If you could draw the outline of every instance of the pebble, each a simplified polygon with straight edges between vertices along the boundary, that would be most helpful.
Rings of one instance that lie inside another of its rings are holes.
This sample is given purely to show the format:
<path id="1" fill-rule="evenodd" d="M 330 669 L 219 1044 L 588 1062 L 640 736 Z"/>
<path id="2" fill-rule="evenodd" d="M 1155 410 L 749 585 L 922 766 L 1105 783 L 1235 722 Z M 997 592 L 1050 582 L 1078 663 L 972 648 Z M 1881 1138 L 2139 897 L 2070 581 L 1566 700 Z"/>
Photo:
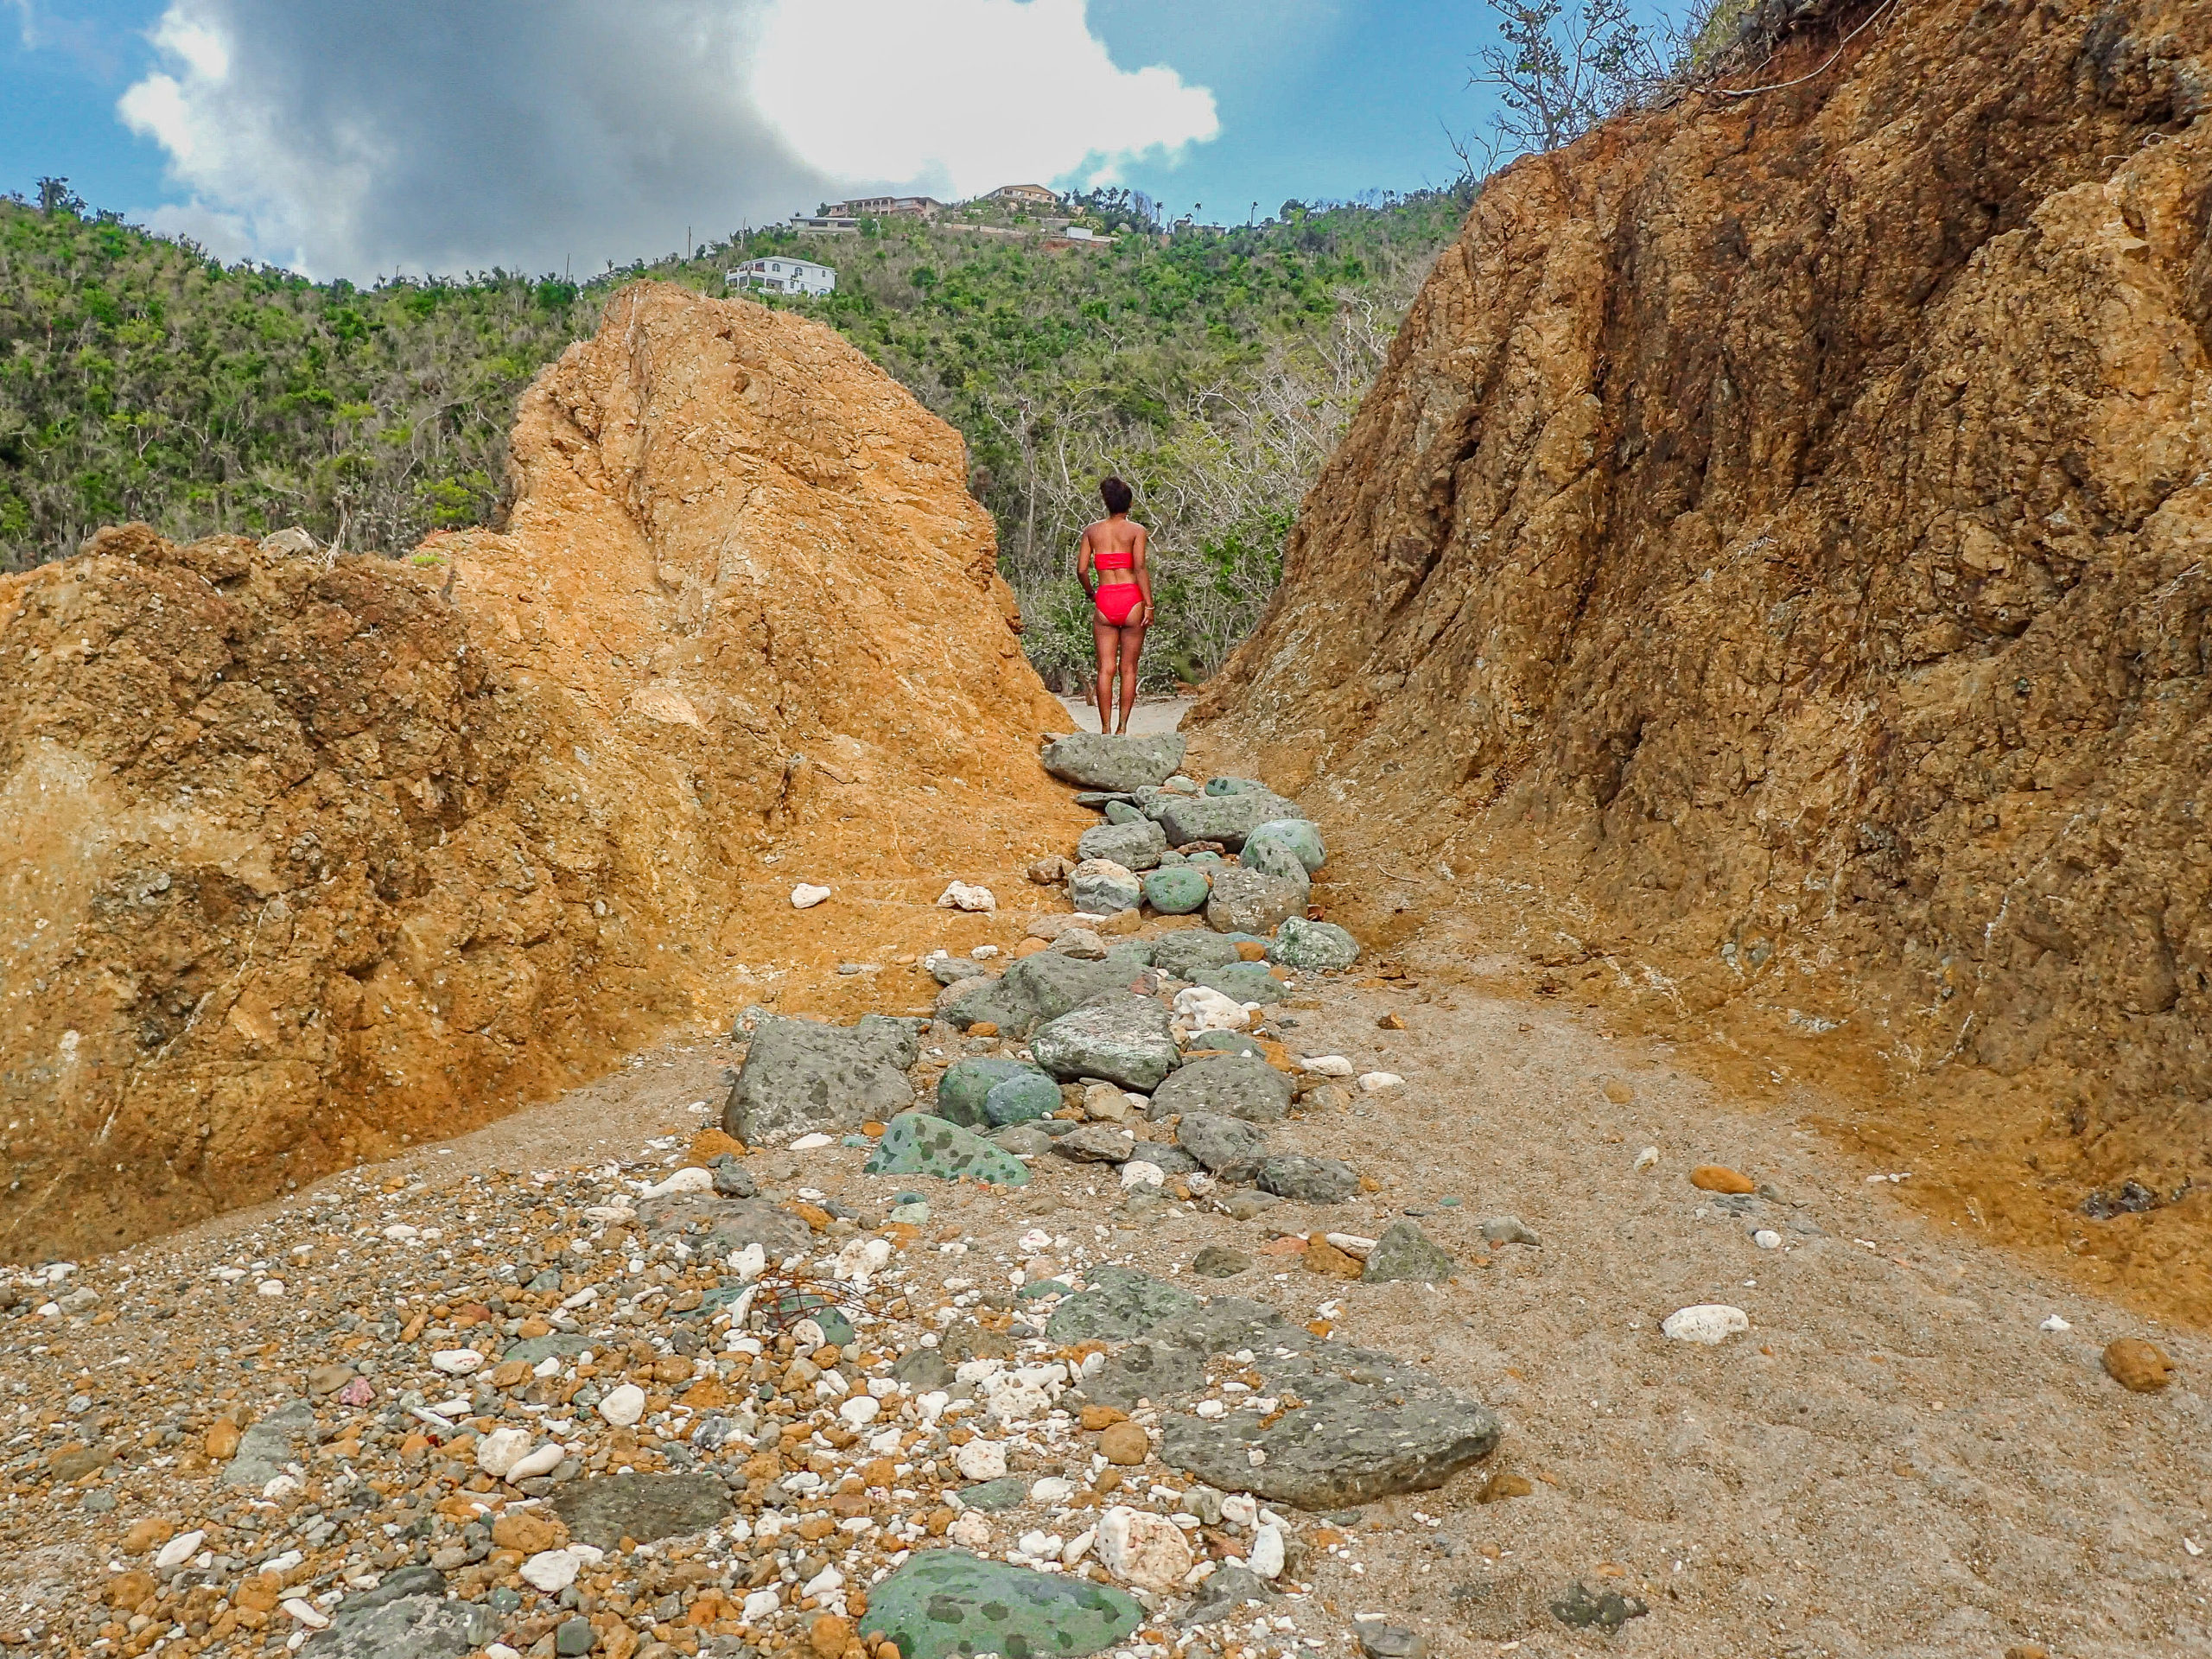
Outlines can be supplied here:
<path id="1" fill-rule="evenodd" d="M 1099 1561 L 1108 1572 L 1138 1588 L 1162 1593 L 1179 1588 L 1192 1564 L 1191 1548 L 1182 1530 L 1165 1516 L 1118 1504 L 1108 1510 L 1098 1521 L 1094 1547 Z"/>
<path id="2" fill-rule="evenodd" d="M 988 887 L 954 881 L 947 886 L 936 902 L 938 907 L 971 912 L 990 912 L 996 909 L 995 897 Z"/>
<path id="3" fill-rule="evenodd" d="M 1110 1425 L 1102 1432 L 1098 1445 L 1098 1452 L 1111 1465 L 1132 1467 L 1142 1465 L 1150 1455 L 1151 1445 L 1149 1435 L 1141 1426 L 1123 1420 Z"/>
<path id="4" fill-rule="evenodd" d="M 1342 1079 L 1354 1077 L 1356 1069 L 1351 1061 L 1344 1056 L 1332 1054 L 1303 1058 L 1298 1062 L 1302 1070 L 1320 1076 Z"/>
<path id="5" fill-rule="evenodd" d="M 1359 1075 L 1357 1084 L 1363 1094 L 1376 1094 L 1404 1086 L 1404 1078 L 1395 1074 L 1383 1071 L 1372 1071 Z"/>
<path id="6" fill-rule="evenodd" d="M 1746 1195 L 1757 1192 L 1756 1183 L 1747 1176 L 1728 1166 L 1704 1163 L 1694 1167 L 1691 1173 L 1691 1184 L 1700 1190 L 1725 1194 Z"/>
<path id="7" fill-rule="evenodd" d="M 2148 1393 L 2164 1390 L 2172 1380 L 2173 1368 L 2167 1356 L 2158 1346 L 2140 1338 L 2123 1338 L 2108 1344 L 2102 1352 L 2102 1367 L 2113 1381 L 2132 1392 Z"/>
<path id="8" fill-rule="evenodd" d="M 644 1414 L 647 1399 L 643 1389 L 634 1384 L 626 1382 L 610 1390 L 600 1402 L 597 1408 L 601 1416 L 609 1424 L 618 1427 L 633 1427 Z"/>
<path id="9" fill-rule="evenodd" d="M 789 901 L 794 909 L 804 910 L 818 906 L 831 896 L 832 889 L 829 887 L 802 883 L 792 887 Z"/>
<path id="10" fill-rule="evenodd" d="M 1660 1160 L 1660 1151 L 1656 1146 L 1646 1146 L 1638 1152 L 1631 1165 L 1633 1172 L 1640 1173 L 1655 1167 Z"/>
<path id="11" fill-rule="evenodd" d="M 1709 1345 L 1718 1345 L 1731 1336 L 1749 1332 L 1750 1318 L 1744 1310 L 1729 1305 L 1703 1304 L 1683 1307 L 1668 1317 L 1662 1324 L 1662 1335 L 1671 1339 Z"/>
<path id="12" fill-rule="evenodd" d="M 1783 1241 L 1780 1233 L 1771 1229 L 1761 1229 L 1754 1231 L 1751 1236 L 1754 1243 L 1758 1248 L 1765 1249 L 1780 1249 Z"/>

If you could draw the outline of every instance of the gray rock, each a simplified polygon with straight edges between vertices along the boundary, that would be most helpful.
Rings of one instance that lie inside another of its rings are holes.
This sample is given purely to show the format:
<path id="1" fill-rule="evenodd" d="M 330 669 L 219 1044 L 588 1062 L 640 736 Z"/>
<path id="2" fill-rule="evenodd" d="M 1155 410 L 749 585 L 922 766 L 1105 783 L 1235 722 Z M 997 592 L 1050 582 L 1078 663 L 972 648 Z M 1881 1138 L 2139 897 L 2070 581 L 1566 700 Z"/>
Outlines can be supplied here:
<path id="1" fill-rule="evenodd" d="M 1252 1179 L 1264 1151 L 1262 1132 L 1250 1122 L 1235 1117 L 1196 1111 L 1185 1113 L 1176 1128 L 1177 1142 L 1211 1173 L 1243 1172 L 1245 1179 Z"/>
<path id="2" fill-rule="evenodd" d="M 979 977 L 989 977 L 988 971 L 974 959 L 948 955 L 934 955 L 925 961 L 924 966 L 940 986 L 950 986 Z"/>
<path id="3" fill-rule="evenodd" d="M 1208 779 L 1204 786 L 1204 794 L 1210 797 L 1228 796 L 1248 793 L 1268 793 L 1267 786 L 1258 780 L 1224 775 L 1217 775 Z"/>
<path id="4" fill-rule="evenodd" d="M 758 1242 L 771 1260 L 806 1245 L 811 1235 L 804 1223 L 779 1205 L 763 1199 L 722 1199 L 701 1193 L 682 1192 L 641 1201 L 637 1207 L 640 1224 L 654 1237 L 681 1234 L 693 1250 L 709 1249 L 723 1255 Z"/>
<path id="5" fill-rule="evenodd" d="M 1247 836 L 1244 862 L 1251 863 L 1250 855 L 1255 846 L 1263 844 L 1284 849 L 1295 855 L 1308 875 L 1320 868 L 1325 861 L 1325 849 L 1318 826 L 1301 814 L 1260 823 Z"/>
<path id="6" fill-rule="evenodd" d="M 728 1198 L 751 1198 L 758 1196 L 758 1184 L 753 1173 L 734 1155 L 723 1153 L 710 1164 L 714 1192 L 717 1197 Z"/>
<path id="7" fill-rule="evenodd" d="M 1264 1428 L 1255 1413 L 1234 1412 L 1216 1421 L 1179 1414 L 1164 1420 L 1160 1456 L 1170 1465 L 1224 1490 L 1246 1491 L 1312 1510 L 1334 1510 L 1391 1495 L 1433 1489 L 1494 1450 L 1502 1433 L 1497 1419 L 1479 1401 L 1389 1355 L 1312 1338 L 1268 1308 L 1225 1297 L 1209 1304 L 1205 1340 L 1251 1348 L 1267 1394 L 1298 1402 Z M 1187 1317 L 1164 1323 L 1154 1339 L 1169 1344 L 1198 1336 L 1199 1320 Z M 1265 1455 L 1256 1465 L 1249 1454 L 1256 1449 Z"/>
<path id="8" fill-rule="evenodd" d="M 1206 1032 L 1193 1035 L 1186 1047 L 1186 1058 L 1192 1058 L 1213 1055 L 1223 1055 L 1264 1059 L 1265 1051 L 1257 1040 L 1243 1033 Z"/>
<path id="9" fill-rule="evenodd" d="M 993 1126 L 1003 1128 L 1052 1116 L 1061 1108 L 1060 1086 L 1042 1070 L 1025 1067 L 1021 1074 L 1003 1079 L 991 1089 L 984 1100 L 984 1116 Z"/>
<path id="10" fill-rule="evenodd" d="M 575 1539 L 608 1551 L 625 1535 L 640 1543 L 705 1531 L 721 1522 L 731 1510 L 728 1492 L 719 1477 L 707 1474 L 630 1474 L 585 1478 L 562 1486 L 552 1505 Z"/>
<path id="11" fill-rule="evenodd" d="M 1083 1397 L 1090 1402 L 1127 1412 L 1146 1399 L 1158 1404 L 1186 1399 L 1204 1390 L 1206 1382 L 1204 1351 L 1187 1346 L 1136 1340 L 1109 1357 L 1097 1375 L 1082 1383 Z"/>
<path id="12" fill-rule="evenodd" d="M 1109 917 L 1137 906 L 1141 898 L 1141 885 L 1136 874 L 1127 867 L 1109 860 L 1090 860 L 1077 865 L 1068 878 L 1069 899 L 1078 912 Z"/>
<path id="13" fill-rule="evenodd" d="M 1386 1227 L 1365 1261 L 1361 1275 L 1363 1282 L 1412 1281 L 1440 1284 L 1448 1281 L 1457 1267 L 1451 1255 L 1428 1238 L 1415 1222 L 1402 1218 Z"/>
<path id="14" fill-rule="evenodd" d="M 939 1389 L 950 1389 L 955 1380 L 955 1371 L 938 1350 L 931 1348 L 917 1348 L 902 1356 L 892 1367 L 892 1376 L 916 1395 Z"/>
<path id="15" fill-rule="evenodd" d="M 1120 1342 L 1147 1332 L 1162 1322 L 1200 1307 L 1198 1297 L 1135 1270 L 1103 1265 L 1090 1271 L 1087 1288 L 1059 1304 L 1046 1327 L 1046 1336 L 1054 1342 L 1069 1343 L 1095 1338 Z"/>
<path id="16" fill-rule="evenodd" d="M 1353 1168 L 1339 1160 L 1295 1154 L 1276 1154 L 1261 1161 L 1255 1182 L 1264 1191 L 1281 1198 L 1312 1203 L 1340 1203 L 1351 1198 L 1358 1190 L 1358 1179 Z"/>
<path id="17" fill-rule="evenodd" d="M 991 1143 L 1001 1150 L 1017 1156 L 1036 1156 L 1050 1151 L 1054 1144 L 1054 1138 L 1036 1127 L 1034 1123 L 1010 1126 L 990 1136 Z"/>
<path id="18" fill-rule="evenodd" d="M 1179 848 L 1194 842 L 1215 842 L 1232 850 L 1241 849 L 1249 835 L 1265 822 L 1298 818 L 1301 815 L 1295 804 L 1263 790 L 1225 796 L 1185 797 L 1178 795 L 1159 798 L 1159 822 L 1169 845 Z"/>
<path id="19" fill-rule="evenodd" d="M 1199 970 L 1192 982 L 1219 991 L 1242 1003 L 1269 1004 L 1287 999 L 1290 993 L 1281 982 L 1273 977 L 1263 963 L 1239 962 Z"/>
<path id="20" fill-rule="evenodd" d="M 999 1512 L 1019 1507 L 1027 1498 L 1030 1483 L 1024 1478 L 1011 1476 L 959 1490 L 958 1496 L 963 1507 L 981 1510 L 986 1512 Z"/>
<path id="21" fill-rule="evenodd" d="M 1192 1270 L 1201 1276 L 1219 1279 L 1235 1277 L 1249 1269 L 1254 1259 L 1245 1252 L 1226 1245 L 1213 1243 L 1202 1248 L 1192 1259 Z"/>
<path id="22" fill-rule="evenodd" d="M 1039 1065 L 1061 1080 L 1095 1077 L 1149 1094 L 1166 1077 L 1179 1058 L 1167 1011 L 1154 1000 L 1124 992 L 1103 997 L 1039 1027 L 1031 1036 L 1031 1051 Z M 1035 962 L 1049 952 L 1026 959 Z"/>
<path id="23" fill-rule="evenodd" d="M 1131 798 L 1129 792 L 1109 791 L 1083 791 L 1073 798 L 1077 805 L 1108 811 L 1115 804 L 1127 805 Z"/>
<path id="24" fill-rule="evenodd" d="M 1495 1247 L 1510 1243 L 1541 1248 L 1541 1238 L 1516 1216 L 1507 1215 L 1490 1218 L 1482 1223 L 1482 1231 L 1486 1242 Z"/>
<path id="25" fill-rule="evenodd" d="M 314 1430 L 315 1418 L 313 1406 L 305 1400 L 294 1400 L 262 1417 L 245 1430 L 233 1457 L 226 1466 L 223 1478 L 226 1486 L 258 1489 L 283 1471 L 285 1463 L 299 1460 L 302 1455 L 304 1437 Z"/>
<path id="26" fill-rule="evenodd" d="M 1296 882 L 1249 869 L 1226 868 L 1216 876 L 1205 911 L 1208 925 L 1218 932 L 1266 935 L 1290 917 L 1304 915 L 1308 889 Z"/>
<path id="27" fill-rule="evenodd" d="M 1351 966 L 1360 953 L 1357 941 L 1348 931 L 1333 924 L 1307 920 L 1301 916 L 1286 918 L 1277 929 L 1268 951 L 1269 960 L 1295 969 L 1312 971 L 1339 971 Z"/>
<path id="28" fill-rule="evenodd" d="M 1242 1609 L 1278 1599 L 1279 1593 L 1266 1581 L 1240 1562 L 1224 1560 L 1202 1582 L 1192 1606 L 1176 1622 L 1186 1627 L 1211 1624 L 1242 1616 Z"/>
<path id="29" fill-rule="evenodd" d="M 1134 1154 L 1136 1145 L 1133 1132 L 1109 1122 L 1089 1122 L 1054 1140 L 1053 1151 L 1074 1161 L 1119 1163 L 1127 1162 Z"/>
<path id="30" fill-rule="evenodd" d="M 1109 824 L 1134 824 L 1150 823 L 1129 801 L 1114 796 L 1097 802 Z M 1092 804 L 1078 796 L 1078 804 Z"/>
<path id="31" fill-rule="evenodd" d="M 1182 1147 L 1149 1141 L 1142 1144 L 1141 1148 L 1133 1155 L 1160 1169 L 1164 1177 L 1172 1177 L 1196 1173 L 1203 1166 Z"/>
<path id="32" fill-rule="evenodd" d="M 927 1022 L 870 1014 L 849 1028 L 772 1016 L 760 1020 L 751 1035 L 749 1051 L 723 1110 L 722 1128 L 737 1139 L 750 1145 L 814 1130 L 852 1129 L 867 1121 L 887 1121 L 912 1103 L 912 1090 L 904 1072 L 918 1058 L 919 1034 Z"/>
<path id="33" fill-rule="evenodd" d="M 1256 833 L 1248 839 L 1239 856 L 1242 868 L 1280 878 L 1304 890 L 1310 902 L 1311 876 L 1296 851 L 1279 840 L 1261 840 Z"/>
<path id="34" fill-rule="evenodd" d="M 1080 1659 L 1114 1646 L 1145 1622 L 1145 1607 L 1126 1592 L 1074 1574 L 1052 1573 L 985 1560 L 957 1548 L 933 1548 L 917 1552 L 868 1592 L 868 1608 L 861 1626 L 863 1636 L 888 1637 L 903 1659 L 947 1659 L 987 1654 L 1014 1659 Z"/>
<path id="35" fill-rule="evenodd" d="M 1217 1199 L 1216 1207 L 1220 1212 L 1236 1221 L 1251 1221 L 1282 1201 L 1272 1194 L 1256 1192 L 1241 1192 Z"/>
<path id="36" fill-rule="evenodd" d="M 992 1090 L 1001 1084 L 1026 1074 L 1043 1077 L 1039 1069 L 1020 1061 L 999 1057 L 975 1056 L 961 1058 L 947 1068 L 938 1081 L 936 1101 L 936 1114 L 963 1128 L 976 1128 L 985 1124 L 984 1103 Z"/>
<path id="37" fill-rule="evenodd" d="M 1551 1614 L 1561 1624 L 1573 1629 L 1596 1629 L 1609 1636 L 1618 1633 L 1630 1619 L 1646 1616 L 1649 1609 L 1642 1599 L 1609 1589 L 1595 1593 L 1579 1580 L 1548 1605 Z"/>
<path id="38" fill-rule="evenodd" d="M 1205 872 L 1185 866 L 1154 868 L 1141 880 L 1141 898 L 1155 912 L 1165 915 L 1194 914 L 1204 908 L 1211 894 L 1211 882 Z M 1180 858 L 1177 854 L 1163 855 L 1163 867 L 1166 858 Z"/>
<path id="39" fill-rule="evenodd" d="M 1028 1169 L 1014 1156 L 969 1130 L 929 1113 L 910 1112 L 893 1118 L 862 1166 L 863 1174 L 918 1174 L 950 1181 L 963 1179 L 1006 1185 L 1025 1185 L 1030 1179 Z M 1002 1133 L 1016 1133 L 1025 1125 Z"/>
<path id="40" fill-rule="evenodd" d="M 1153 942 L 1153 964 L 1176 977 L 1188 982 L 1200 969 L 1240 960 L 1235 941 L 1224 938 L 1221 934 L 1192 927 L 1168 933 Z"/>
<path id="41" fill-rule="evenodd" d="M 333 1611 L 331 1626 L 312 1637 L 302 1650 L 320 1659 L 453 1659 L 487 1645 L 500 1629 L 499 1617 L 482 1603 L 448 1599 L 445 1578 L 429 1567 L 410 1567 L 385 1575 L 373 1589 L 348 1595 Z"/>
<path id="42" fill-rule="evenodd" d="M 1155 1121 L 1172 1116 L 1205 1113 L 1262 1123 L 1279 1122 L 1287 1116 L 1294 1088 L 1292 1079 L 1262 1058 L 1226 1053 L 1217 1058 L 1191 1058 L 1154 1091 L 1149 1116 Z"/>
<path id="43" fill-rule="evenodd" d="M 941 989 L 933 1004 L 934 1018 L 952 1024 L 951 1013 L 970 996 L 988 990 L 995 982 L 992 977 L 979 973 L 957 982 Z"/>
<path id="44" fill-rule="evenodd" d="M 1186 745 L 1181 734 L 1167 734 L 1143 736 L 1119 736 L 1090 733 L 1076 733 L 1060 736 L 1045 747 L 1040 757 L 1046 770 L 1054 777 L 1081 788 L 1126 793 L 1143 786 L 1160 785 L 1179 767 Z"/>
<path id="45" fill-rule="evenodd" d="M 524 1360 L 535 1366 L 550 1357 L 574 1356 L 593 1347 L 593 1340 L 585 1335 L 555 1332 L 543 1337 L 518 1340 L 502 1351 L 501 1360 Z"/>
<path id="46" fill-rule="evenodd" d="M 1409 1628 L 1389 1624 L 1380 1618 L 1356 1619 L 1355 1627 L 1364 1659 L 1425 1659 L 1428 1650 L 1424 1638 Z"/>
<path id="47" fill-rule="evenodd" d="M 1156 867 L 1160 854 L 1166 849 L 1166 839 L 1158 823 L 1139 815 L 1135 823 L 1100 824 L 1083 833 L 1077 844 L 1079 861 L 1105 860 L 1135 873 Z"/>
<path id="48" fill-rule="evenodd" d="M 1128 959 L 1111 951 L 1103 962 L 1085 962 L 1051 950 L 1042 950 L 1020 960 L 1000 978 L 957 1000 L 944 1014 L 948 1022 L 961 1029 L 985 1021 L 997 1024 L 1002 1034 L 1018 1038 L 1028 1036 L 1040 1023 L 1054 1020 L 1094 1000 L 1116 991 L 1126 992 L 1135 971 Z"/>

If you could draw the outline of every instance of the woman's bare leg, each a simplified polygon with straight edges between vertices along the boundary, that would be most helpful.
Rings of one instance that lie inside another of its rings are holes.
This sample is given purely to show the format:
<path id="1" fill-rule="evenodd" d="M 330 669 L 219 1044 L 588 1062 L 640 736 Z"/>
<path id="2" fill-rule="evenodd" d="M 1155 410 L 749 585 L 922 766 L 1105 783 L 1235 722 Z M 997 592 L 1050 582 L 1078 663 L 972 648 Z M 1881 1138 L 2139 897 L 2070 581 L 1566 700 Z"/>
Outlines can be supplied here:
<path id="1" fill-rule="evenodd" d="M 1120 718 L 1117 731 L 1126 733 L 1137 696 L 1139 660 L 1146 628 L 1141 625 L 1124 626 L 1119 631 Z"/>
<path id="2" fill-rule="evenodd" d="M 1099 714 L 1101 733 L 1109 733 L 1113 729 L 1111 715 L 1114 678 L 1120 651 L 1118 637 L 1121 631 L 1094 613 L 1094 639 L 1097 665 L 1093 699 Z"/>

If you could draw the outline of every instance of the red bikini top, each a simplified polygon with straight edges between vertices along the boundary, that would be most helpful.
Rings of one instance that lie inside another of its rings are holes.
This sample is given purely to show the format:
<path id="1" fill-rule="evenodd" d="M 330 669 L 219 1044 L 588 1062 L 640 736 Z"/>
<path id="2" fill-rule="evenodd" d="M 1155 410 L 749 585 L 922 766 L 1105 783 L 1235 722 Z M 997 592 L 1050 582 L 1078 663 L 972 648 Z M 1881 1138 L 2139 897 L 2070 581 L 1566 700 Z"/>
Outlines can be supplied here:
<path id="1" fill-rule="evenodd" d="M 1103 550 L 1094 555 L 1094 566 L 1100 570 L 1129 569 L 1133 563 L 1133 555 L 1127 551 Z"/>

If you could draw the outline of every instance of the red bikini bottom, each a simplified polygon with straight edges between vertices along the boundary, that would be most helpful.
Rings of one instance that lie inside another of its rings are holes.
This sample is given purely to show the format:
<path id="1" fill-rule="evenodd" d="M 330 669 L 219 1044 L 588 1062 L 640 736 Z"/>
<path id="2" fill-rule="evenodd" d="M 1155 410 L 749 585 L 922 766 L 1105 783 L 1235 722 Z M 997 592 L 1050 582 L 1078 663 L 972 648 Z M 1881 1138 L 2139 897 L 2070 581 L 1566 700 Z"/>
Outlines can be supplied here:
<path id="1" fill-rule="evenodd" d="M 1097 588 L 1095 598 L 1095 607 L 1100 620 L 1115 627 L 1128 626 L 1143 604 L 1141 588 L 1135 582 L 1103 584 Z"/>

